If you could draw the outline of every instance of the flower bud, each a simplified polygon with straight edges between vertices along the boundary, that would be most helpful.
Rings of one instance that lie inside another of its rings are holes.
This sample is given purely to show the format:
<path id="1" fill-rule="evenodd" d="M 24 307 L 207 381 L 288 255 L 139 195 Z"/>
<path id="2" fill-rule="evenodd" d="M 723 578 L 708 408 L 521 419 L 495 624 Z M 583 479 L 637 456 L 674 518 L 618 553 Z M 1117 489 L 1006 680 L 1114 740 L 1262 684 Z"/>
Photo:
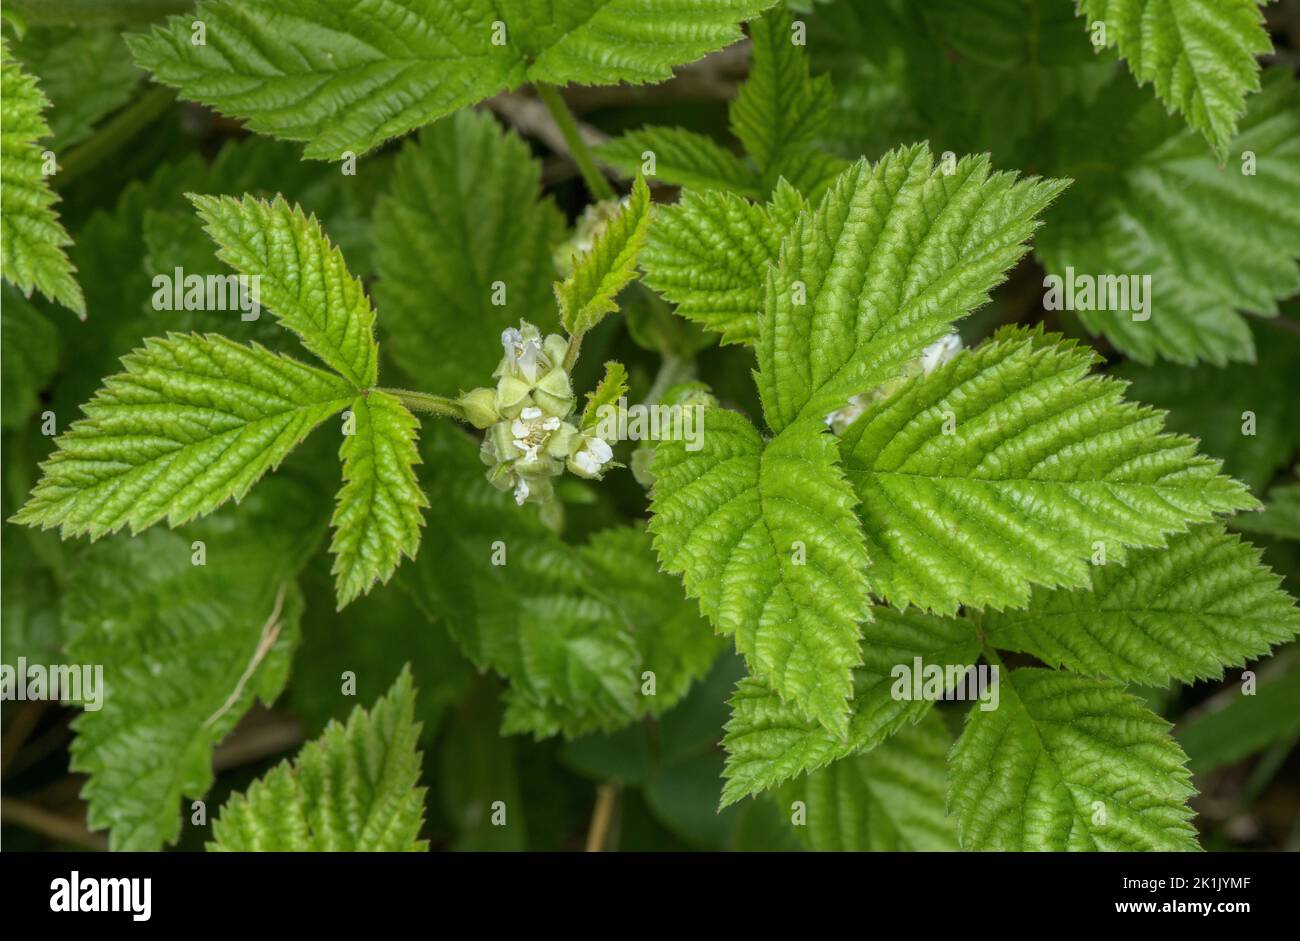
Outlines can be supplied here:
<path id="1" fill-rule="evenodd" d="M 571 472 L 580 477 L 588 479 L 599 479 L 603 473 L 605 465 L 612 459 L 612 450 L 609 444 L 599 437 L 584 435 L 580 435 L 574 441 L 571 453 L 566 465 Z"/>
<path id="2" fill-rule="evenodd" d="M 502 417 L 497 409 L 497 391 L 489 388 L 478 388 L 461 396 L 459 403 L 463 409 L 467 420 L 476 428 L 485 429 L 500 422 Z"/>

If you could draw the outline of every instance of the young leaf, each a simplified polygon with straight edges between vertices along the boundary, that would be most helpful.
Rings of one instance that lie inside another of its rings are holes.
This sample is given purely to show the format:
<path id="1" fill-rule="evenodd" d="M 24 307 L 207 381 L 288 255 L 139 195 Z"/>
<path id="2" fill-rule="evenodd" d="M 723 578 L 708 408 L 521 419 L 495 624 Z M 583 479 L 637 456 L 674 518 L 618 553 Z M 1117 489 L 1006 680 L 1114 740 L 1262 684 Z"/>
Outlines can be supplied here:
<path id="1" fill-rule="evenodd" d="M 804 804 L 806 823 L 794 829 L 810 849 L 817 851 L 885 852 L 915 851 L 929 852 L 958 850 L 954 821 L 946 816 L 945 795 L 947 778 L 946 757 L 953 740 L 940 718 L 931 712 L 915 726 L 903 728 L 874 749 L 847 757 L 787 784 L 778 791 L 777 800 L 784 812 L 797 800 Z"/>
<path id="2" fill-rule="evenodd" d="M 728 755 L 724 773 L 722 807 L 854 754 L 870 751 L 905 726 L 919 721 L 932 707 L 934 699 L 897 696 L 900 666 L 913 673 L 917 657 L 926 665 L 940 666 L 947 677 L 949 668 L 973 665 L 979 657 L 979 640 L 970 622 L 960 618 L 941 618 L 916 612 L 901 613 L 887 607 L 875 607 L 863 631 L 862 665 L 854 670 L 854 692 L 848 736 L 842 738 L 803 716 L 793 704 L 785 701 L 769 686 L 751 677 L 740 681 L 731 700 L 732 716 L 726 727 L 723 743 Z"/>
<path id="3" fill-rule="evenodd" d="M 1064 281 L 1070 275 L 1118 275 L 1125 291 L 1098 288 L 1091 300 L 1074 292 L 1080 318 L 1090 331 L 1103 333 L 1122 353 L 1147 364 L 1159 357 L 1185 363 L 1253 361 L 1255 350 L 1248 324 L 1238 311 L 1275 316 L 1279 300 L 1300 290 L 1300 203 L 1292 197 L 1300 174 L 1300 87 L 1286 70 L 1267 72 L 1262 92 L 1253 98 L 1230 149 L 1238 156 L 1227 168 L 1218 166 L 1199 138 L 1119 75 L 1061 134 L 1059 171 L 1077 179 L 1042 233 L 1036 249 L 1046 268 Z M 1122 124 L 1128 132 L 1117 140 L 1101 141 L 1095 130 L 1101 120 Z M 1139 306 L 1135 290 L 1144 292 Z"/>
<path id="4" fill-rule="evenodd" d="M 1190 683 L 1203 678 L 1222 678 L 1224 666 L 1239 666 L 1300 634 L 1300 613 L 1293 600 L 1277 587 L 1281 579 L 1260 563 L 1260 550 L 1212 524 L 1170 538 L 1167 547 L 1132 552 L 1126 564 L 1095 566 L 1089 591 L 1034 591 L 1027 609 L 988 614 L 982 624 L 990 643 L 998 647 L 1029 652 L 1049 665 L 1151 686 L 1165 686 L 1171 678 Z"/>
<path id="5" fill-rule="evenodd" d="M 563 326 L 571 335 L 584 333 L 596 325 L 606 315 L 617 310 L 616 295 L 637 276 L 636 263 L 650 226 L 651 204 L 648 188 L 643 177 L 638 176 L 626 201 L 595 238 L 592 248 L 582 256 L 575 256 L 573 272 L 566 280 L 554 286 Z"/>
<path id="6" fill-rule="evenodd" d="M 528 82 L 601 84 L 658 82 L 670 78 L 673 69 L 742 38 L 738 24 L 757 15 L 775 0 L 701 0 L 666 11 L 656 0 L 580 0 L 542 9 L 529 0 L 454 5 L 438 0 L 392 0 L 382 3 L 347 0 L 207 0 L 192 14 L 172 17 L 167 24 L 128 39 L 135 61 L 189 98 L 246 121 L 251 130 L 291 140 L 308 141 L 306 157 L 336 160 L 349 151 L 359 154 L 397 136 L 506 89 Z M 192 23 L 202 22 L 209 42 L 195 44 Z"/>
<path id="7" fill-rule="evenodd" d="M 133 534 L 165 518 L 174 527 L 213 510 L 232 497 L 238 502 L 267 471 L 273 469 L 320 422 L 346 407 L 355 393 L 341 378 L 255 346 L 240 346 L 218 335 L 172 334 L 165 339 L 153 338 L 122 360 L 125 372 L 104 379 L 104 386 L 84 408 L 85 415 L 56 440 L 56 450 L 42 466 L 43 477 L 13 521 L 48 528 L 59 526 L 64 537 L 88 533 L 94 539 L 129 525 Z"/>
<path id="8" fill-rule="evenodd" d="M 555 326 L 552 249 L 563 235 L 564 220 L 550 199 L 542 199 L 540 165 L 519 135 L 503 131 L 489 114 L 466 110 L 426 128 L 400 151 L 390 185 L 375 211 L 374 240 L 379 280 L 375 288 L 376 299 L 386 314 L 381 325 L 389 341 L 385 347 L 397 364 L 423 388 L 464 391 L 483 384 L 501 357 L 500 332 L 526 319 L 547 333 Z"/>
<path id="9" fill-rule="evenodd" d="M 1169 109 L 1176 110 L 1212 145 L 1221 162 L 1225 159 L 1248 93 L 1259 89 L 1259 65 L 1255 57 L 1273 52 L 1260 8 L 1261 0 L 1079 0 L 1078 10 L 1094 32 L 1104 22 L 1106 47 L 1117 46 L 1139 85 L 1151 82 L 1158 97 Z"/>
<path id="10" fill-rule="evenodd" d="M 1030 667 L 1000 674 L 1000 708 L 988 711 L 971 708 L 964 731 L 950 755 L 948 811 L 956 817 L 961 847 L 966 850 L 1024 851 L 1108 850 L 1131 851 L 1196 850 L 1197 844 L 1187 800 L 1193 793 L 1184 753 L 1169 735 L 1170 726 L 1116 683 Z"/>
<path id="11" fill-rule="evenodd" d="M 727 191 L 755 199 L 761 198 L 764 192 L 754 171 L 735 155 L 707 136 L 680 128 L 646 126 L 608 142 L 596 150 L 600 159 L 632 176 L 642 171 L 654 179 L 671 185 L 688 187 L 692 190 L 709 189 Z M 644 168 L 649 155 L 655 160 L 653 172 Z"/>
<path id="12" fill-rule="evenodd" d="M 84 297 L 73 275 L 75 270 L 63 249 L 72 242 L 52 207 L 58 201 L 44 173 L 44 148 L 35 142 L 52 134 L 42 113 L 49 105 L 36 82 L 12 57 L 7 39 L 0 37 L 0 148 L 5 156 L 0 174 L 0 267 L 4 279 L 19 288 L 27 298 L 34 289 L 85 318 L 86 312 Z"/>
<path id="13" fill-rule="evenodd" d="M 585 430 L 595 427 L 600 423 L 602 409 L 609 407 L 616 407 L 620 399 L 628 393 L 626 368 L 616 360 L 605 363 L 605 374 L 596 389 L 588 394 L 588 400 L 581 417 L 580 428 Z"/>
<path id="14" fill-rule="evenodd" d="M 420 727 L 414 720 L 415 693 L 409 668 L 404 668 L 388 693 L 368 711 L 355 707 L 344 724 L 331 723 L 320 738 L 305 745 L 292 764 L 284 760 L 242 794 L 231 797 L 213 823 L 213 841 L 207 845 L 210 851 L 263 852 L 345 851 L 350 852 L 426 852 L 428 842 L 417 839 L 423 820 L 425 788 L 418 786 L 421 764 L 418 742 Z"/>
<path id="15" fill-rule="evenodd" d="M 928 147 L 919 145 L 889 152 L 874 167 L 862 159 L 840 176 L 814 213 L 800 215 L 782 245 L 778 267 L 768 270 L 763 310 L 759 319 L 758 382 L 767 422 L 778 433 L 800 417 L 820 420 L 852 396 L 894 377 L 903 364 L 918 357 L 925 346 L 946 334 L 949 324 L 986 301 L 989 292 L 1024 253 L 1037 216 L 1066 185 L 1058 181 L 1017 180 L 1012 173 L 991 173 L 987 157 L 964 157 L 949 175 L 933 167 Z"/>
<path id="16" fill-rule="evenodd" d="M 871 405 L 842 437 L 845 473 L 858 494 L 877 590 L 895 606 L 913 605 L 945 614 L 960 606 L 1022 607 L 1028 602 L 1030 585 L 1078 587 L 1089 585 L 1092 559 L 1102 552 L 1106 561 L 1123 565 L 1125 547 L 1162 547 L 1166 536 L 1223 513 L 1258 505 L 1242 484 L 1219 475 L 1219 462 L 1197 454 L 1194 440 L 1162 432 L 1163 413 L 1125 401 L 1123 384 L 1088 372 L 1098 358 L 1089 351 L 1040 332 L 1012 329 Z"/>
<path id="17" fill-rule="evenodd" d="M 176 840 L 181 830 L 182 798 L 202 799 L 213 782 L 212 751 L 258 699 L 269 706 L 283 689 L 298 636 L 302 602 L 293 576 L 298 563 L 313 551 L 322 531 L 311 492 L 282 480 L 272 480 L 237 510 L 193 526 L 183 535 L 158 529 L 134 538 L 120 537 L 92 545 L 78 562 L 64 596 L 64 615 L 72 636 L 66 656 L 75 663 L 103 664 L 102 708 L 84 711 L 74 722 L 71 768 L 90 775 L 81 795 L 89 802 L 88 823 L 92 829 L 109 829 L 112 850 L 155 851 Z M 200 544 L 205 565 L 193 564 Z"/>
<path id="18" fill-rule="evenodd" d="M 340 609 L 371 588 L 377 580 L 386 584 L 404 555 L 413 559 L 419 547 L 422 518 L 421 511 L 429 502 L 418 486 L 414 467 L 420 460 L 416 444 L 419 422 L 393 395 L 374 389 L 352 402 L 353 433 L 345 435 L 340 451 L 344 480 L 332 522 L 335 531 L 330 549 L 335 558 L 333 570 Z"/>
<path id="19" fill-rule="evenodd" d="M 809 152 L 815 136 L 830 118 L 834 97 L 828 75 L 810 79 L 807 57 L 792 33 L 793 16 L 783 8 L 777 8 L 750 24 L 753 63 L 747 78 L 730 108 L 731 129 L 760 169 L 763 192 L 769 192 L 781 177 L 794 181 L 809 161 Z M 809 192 L 810 197 L 816 198 L 821 193 Z"/>
<path id="20" fill-rule="evenodd" d="M 759 205 L 727 192 L 697 192 L 687 190 L 677 204 L 658 208 L 642 257 L 646 284 L 676 305 L 678 314 L 722 335 L 722 343 L 754 343 L 758 336 L 758 320 L 767 268 L 776 260 L 787 224 L 776 204 Z M 802 199 L 785 183 L 778 190 L 778 196 L 805 209 Z"/>
<path id="21" fill-rule="evenodd" d="M 655 451 L 651 530 L 660 559 L 667 572 L 683 575 L 686 589 L 720 633 L 733 636 L 752 673 L 837 734 L 847 732 L 852 667 L 859 661 L 859 623 L 868 617 L 866 557 L 851 490 L 841 474 L 835 441 L 819 423 L 796 423 L 766 443 L 743 416 L 716 408 L 705 411 L 700 450 L 691 451 L 680 441 L 662 441 Z"/>
<path id="22" fill-rule="evenodd" d="M 375 314 L 360 280 L 349 273 L 340 251 L 330 243 L 314 216 L 310 217 L 278 196 L 270 203 L 246 195 L 241 201 L 230 197 L 191 196 L 208 233 L 219 246 L 217 256 L 245 276 L 259 278 L 261 303 L 275 314 L 280 323 L 298 335 L 306 347 L 360 390 L 376 384 L 379 351 L 374 338 Z"/>

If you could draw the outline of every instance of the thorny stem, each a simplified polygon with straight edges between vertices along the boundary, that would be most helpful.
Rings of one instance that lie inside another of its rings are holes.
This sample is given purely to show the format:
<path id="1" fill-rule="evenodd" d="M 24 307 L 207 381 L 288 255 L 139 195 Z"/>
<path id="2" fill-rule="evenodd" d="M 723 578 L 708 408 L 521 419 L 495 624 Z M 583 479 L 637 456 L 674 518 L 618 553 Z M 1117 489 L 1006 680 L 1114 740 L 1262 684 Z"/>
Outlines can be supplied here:
<path id="1" fill-rule="evenodd" d="M 383 388 L 376 390 L 393 396 L 410 410 L 443 416 L 463 421 L 465 417 L 463 407 L 453 398 L 410 390 L 391 388 Z"/>
<path id="2" fill-rule="evenodd" d="M 174 99 L 173 90 L 157 86 L 147 92 L 117 114 L 84 143 L 71 150 L 66 158 L 61 161 L 52 181 L 56 187 L 64 187 L 115 152 L 167 109 Z"/>
<path id="3" fill-rule="evenodd" d="M 616 197 L 613 188 L 597 166 L 593 155 L 578 127 L 575 118 L 557 89 L 552 85 L 537 83 L 536 92 L 553 117 L 571 152 L 572 156 L 589 191 L 596 200 L 608 200 Z"/>

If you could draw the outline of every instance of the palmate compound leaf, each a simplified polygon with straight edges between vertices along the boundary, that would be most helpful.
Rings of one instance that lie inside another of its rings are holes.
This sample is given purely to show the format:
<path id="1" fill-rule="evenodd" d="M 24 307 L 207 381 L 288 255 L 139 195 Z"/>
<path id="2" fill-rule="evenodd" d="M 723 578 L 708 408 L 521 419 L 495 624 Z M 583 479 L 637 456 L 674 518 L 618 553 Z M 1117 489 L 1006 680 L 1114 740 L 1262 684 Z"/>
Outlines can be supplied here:
<path id="1" fill-rule="evenodd" d="M 415 720 L 415 692 L 409 666 L 398 677 L 389 692 L 370 709 L 354 708 L 345 724 L 331 721 L 320 738 L 304 746 L 292 764 L 285 760 L 225 804 L 213 824 L 213 841 L 208 844 L 209 851 L 301 852 L 307 851 L 350 852 L 426 852 L 427 842 L 417 838 L 423 821 L 425 788 L 418 786 L 422 758 L 418 746 L 420 726 Z"/>
<path id="2" fill-rule="evenodd" d="M 685 191 L 677 204 L 659 207 L 641 259 L 646 284 L 676 305 L 677 313 L 721 335 L 721 343 L 754 343 L 758 336 L 758 318 L 768 266 L 776 261 L 784 233 L 807 204 L 785 180 L 780 181 L 769 204 L 757 204 L 726 191 Z"/>
<path id="3" fill-rule="evenodd" d="M 1030 653 L 1050 666 L 1153 686 L 1164 686 L 1172 679 L 1189 683 L 1202 678 L 1222 678 L 1224 666 L 1239 666 L 1300 634 L 1300 610 L 1279 586 L 1280 578 L 1261 564 L 1259 550 L 1215 524 L 1170 537 L 1167 547 L 1133 551 L 1124 565 L 1112 564 L 1093 567 L 1090 590 L 1052 591 L 1036 588 L 1026 609 L 988 614 L 982 624 L 991 645 Z"/>
<path id="4" fill-rule="evenodd" d="M 1278 301 L 1300 291 L 1300 203 L 1293 196 L 1300 184 L 1300 86 L 1288 70 L 1274 69 L 1265 74 L 1261 93 L 1253 97 L 1231 146 L 1232 162 L 1221 168 L 1196 136 L 1118 75 L 1088 109 L 1078 109 L 1060 127 L 1058 170 L 1078 180 L 1053 212 L 1036 248 L 1046 269 L 1061 280 L 1060 296 L 1093 333 L 1103 333 L 1117 349 L 1139 362 L 1150 363 L 1159 357 L 1183 363 L 1255 361 L 1255 345 L 1243 311 L 1271 317 L 1278 313 Z M 1095 132 L 1098 120 L 1123 125 L 1126 134 L 1103 142 Z M 1079 276 L 1114 279 L 1088 295 Z M 1071 273 L 1076 289 L 1068 291 Z"/>
<path id="5" fill-rule="evenodd" d="M 313 491 L 279 477 L 259 488 L 243 504 L 188 527 L 183 534 L 157 529 L 136 537 L 117 536 L 88 547 L 74 568 L 64 596 L 64 619 L 71 636 L 67 655 L 69 662 L 103 665 L 101 709 L 88 709 L 74 721 L 71 770 L 90 774 L 81 796 L 89 802 L 88 823 L 92 829 L 110 829 L 111 849 L 153 852 L 176 840 L 182 824 L 182 799 L 202 799 L 213 782 L 213 750 L 257 700 L 270 705 L 283 689 L 298 636 L 303 602 L 295 580 L 296 568 L 314 552 L 325 524 Z"/>
<path id="6" fill-rule="evenodd" d="M 373 230 L 379 280 L 375 287 L 376 300 L 385 313 L 381 326 L 388 341 L 385 348 L 396 363 L 422 387 L 463 392 L 482 384 L 501 358 L 500 333 L 525 318 L 546 333 L 555 327 L 552 249 L 563 235 L 564 220 L 550 199 L 541 199 L 541 167 L 522 138 L 501 128 L 489 114 L 465 110 L 426 128 L 400 151 L 389 187 L 376 209 Z"/>
<path id="7" fill-rule="evenodd" d="M 414 467 L 420 460 L 417 448 L 418 420 L 393 395 L 373 389 L 353 402 L 350 409 L 355 425 L 350 434 L 346 432 L 340 450 L 344 480 L 332 522 L 335 532 L 331 544 L 339 609 L 361 594 L 368 592 L 376 581 L 387 582 L 404 555 L 413 559 L 418 549 L 423 522 L 421 510 L 429 505 L 418 484 Z"/>
<path id="8" fill-rule="evenodd" d="M 1078 0 L 1078 12 L 1088 19 L 1096 43 L 1098 22 L 1105 24 L 1105 46 L 1116 46 L 1140 85 L 1151 82 L 1159 99 L 1170 109 L 1180 111 L 1190 125 L 1202 134 L 1223 161 L 1245 106 L 1246 95 L 1259 89 L 1259 63 L 1255 57 L 1273 52 L 1260 7 L 1266 0 Z"/>
<path id="9" fill-rule="evenodd" d="M 257 346 L 242 346 L 218 335 L 174 334 L 145 340 L 144 346 L 123 358 L 124 372 L 105 379 L 102 389 L 83 408 L 85 415 L 56 440 L 56 449 L 42 466 L 43 476 L 14 521 L 44 528 L 59 527 L 64 537 L 83 534 L 96 538 L 129 525 L 133 534 L 164 519 L 174 527 L 213 510 L 230 498 L 239 500 L 322 421 L 347 407 L 356 392 L 344 379 Z"/>
<path id="10" fill-rule="evenodd" d="M 988 293 L 1027 250 L 1025 242 L 1037 226 L 1036 217 L 1066 185 L 1063 181 L 1019 180 L 1011 173 L 991 173 L 987 157 L 964 157 L 949 174 L 936 167 L 926 144 L 893 150 L 873 165 L 861 159 L 839 177 L 813 213 L 801 213 L 785 237 L 776 268 L 769 268 L 757 343 L 758 383 L 767 424 L 777 433 L 799 418 L 820 421 L 852 396 L 894 377 L 900 368 L 948 331 L 948 325 L 988 300 Z"/>
<path id="11" fill-rule="evenodd" d="M 564 328 L 572 335 L 584 333 L 592 328 L 609 313 L 617 310 L 616 295 L 638 276 L 636 263 L 650 227 L 652 210 L 649 191 L 643 177 L 638 176 L 627 199 L 596 236 L 591 249 L 573 259 L 573 270 L 569 277 L 555 285 L 555 295 Z"/>
<path id="12" fill-rule="evenodd" d="M 867 557 L 851 491 L 840 470 L 836 444 L 819 423 L 796 423 L 766 442 L 744 416 L 719 408 L 705 410 L 699 450 L 690 450 L 683 440 L 660 441 L 655 450 L 650 530 L 665 571 L 682 575 L 686 590 L 720 633 L 731 636 L 752 671 L 807 714 L 841 735 L 848 731 L 848 699 L 852 694 L 851 668 L 859 662 L 859 623 L 868 617 Z"/>
<path id="13" fill-rule="evenodd" d="M 272 311 L 279 322 L 299 336 L 306 347 L 360 390 L 374 386 L 377 377 L 378 349 L 374 339 L 374 311 L 359 279 L 350 274 L 340 251 L 330 243 L 316 219 L 278 196 L 270 202 L 249 196 L 237 199 L 231 197 L 191 196 L 207 231 L 218 246 L 217 256 L 245 277 L 258 279 L 260 303 Z"/>
<path id="14" fill-rule="evenodd" d="M 858 657 L 859 622 L 867 618 L 867 553 L 855 506 L 822 419 L 853 395 L 887 380 L 947 331 L 949 323 L 975 307 L 1024 253 L 1038 214 L 1064 184 L 1016 180 L 1012 174 L 990 174 L 986 158 L 963 158 L 949 175 L 935 169 L 926 146 L 891 151 L 874 167 L 861 160 L 840 176 L 814 212 L 799 213 L 782 245 L 777 268 L 768 267 L 757 349 L 764 414 L 776 437 L 766 440 L 742 417 L 719 410 L 707 411 L 701 449 L 688 452 L 682 442 L 665 442 L 656 451 L 651 530 L 666 570 L 683 574 L 686 588 L 720 632 L 732 635 L 755 675 L 835 732 L 846 732 L 852 668 Z"/>
<path id="15" fill-rule="evenodd" d="M 1164 413 L 1123 400 L 1124 384 L 1088 372 L 1098 358 L 1088 350 L 1042 333 L 1018 328 L 1001 332 L 992 340 L 871 404 L 841 439 L 845 473 L 857 492 L 877 591 L 892 604 L 952 613 L 960 606 L 1024 607 L 1031 586 L 1085 588 L 1090 582 L 1093 557 L 1122 566 L 1126 547 L 1163 547 L 1168 536 L 1225 513 L 1258 505 L 1243 484 L 1219 475 L 1220 462 L 1197 454 L 1195 440 L 1162 432 Z"/>
<path id="16" fill-rule="evenodd" d="M 774 794 L 783 813 L 790 813 L 795 801 L 803 803 L 804 823 L 793 830 L 814 851 L 885 852 L 916 851 L 923 852 L 958 850 L 955 822 L 947 816 L 945 802 L 947 779 L 946 757 L 953 741 L 942 719 L 931 711 L 914 726 L 905 726 L 870 751 L 859 752 L 781 786 Z"/>
<path id="17" fill-rule="evenodd" d="M 49 103 L 31 76 L 13 58 L 6 38 L 0 37 L 0 150 L 4 155 L 0 171 L 0 272 L 28 298 L 34 289 L 84 318 L 86 310 L 83 294 L 72 274 L 75 270 L 63 249 L 72 242 L 52 207 L 58 201 L 44 172 L 46 161 L 43 147 L 36 142 L 52 133 L 42 113 Z"/>
<path id="18" fill-rule="evenodd" d="M 136 62 L 184 96 L 246 121 L 251 130 L 290 140 L 307 141 L 306 157 L 337 160 L 347 152 L 363 153 L 383 142 L 503 90 L 529 82 L 601 84 L 658 82 L 670 78 L 672 68 L 741 39 L 739 25 L 773 4 L 772 0 L 576 0 L 559 5 L 526 0 L 360 0 L 208 0 L 195 11 L 128 40 Z M 206 43 L 194 43 L 193 21 L 204 23 Z"/>
<path id="19" fill-rule="evenodd" d="M 1027 851 L 1105 850 L 1138 851 L 1196 850 L 1197 844 L 1187 800 L 1193 793 L 1184 753 L 1169 735 L 1170 725 L 1114 682 L 1043 669 L 1000 670 L 1000 701 L 997 710 L 970 709 L 964 731 L 950 755 L 948 808 L 957 819 L 959 839 L 964 850 Z"/>
<path id="20" fill-rule="evenodd" d="M 956 687 L 947 680 L 965 676 L 965 670 L 979 658 L 979 640 L 971 622 L 958 618 L 942 618 L 913 611 L 905 613 L 881 606 L 872 609 L 873 618 L 863 627 L 862 664 L 854 670 L 854 693 L 848 735 L 842 738 L 802 714 L 792 703 L 786 702 L 768 685 L 750 676 L 739 681 L 731 701 L 732 715 L 726 726 L 723 742 L 727 755 L 721 804 L 725 806 L 855 754 L 870 751 L 905 726 L 917 723 L 931 708 L 935 699 L 911 695 L 918 657 L 921 662 L 921 680 L 928 666 L 942 670 L 943 689 Z M 910 678 L 899 686 L 902 674 Z"/>

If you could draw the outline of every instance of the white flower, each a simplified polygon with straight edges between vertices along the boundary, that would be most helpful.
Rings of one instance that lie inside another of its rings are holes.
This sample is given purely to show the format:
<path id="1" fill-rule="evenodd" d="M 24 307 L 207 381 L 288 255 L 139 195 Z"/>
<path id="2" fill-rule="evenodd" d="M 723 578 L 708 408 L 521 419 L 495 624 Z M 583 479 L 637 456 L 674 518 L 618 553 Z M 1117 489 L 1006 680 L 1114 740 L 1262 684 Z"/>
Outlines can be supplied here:
<path id="1" fill-rule="evenodd" d="M 527 480 L 524 478 L 519 478 L 514 490 L 514 495 L 517 505 L 522 506 L 529 496 L 530 490 Z"/>
<path id="2" fill-rule="evenodd" d="M 962 348 L 962 341 L 960 335 L 954 331 L 936 341 L 925 348 L 920 358 L 920 364 L 923 375 L 929 375 L 940 366 L 953 359 Z"/>
<path id="3" fill-rule="evenodd" d="M 598 475 L 603 467 L 612 457 L 612 448 L 601 438 L 591 438 L 586 440 L 584 447 L 573 456 L 573 462 L 581 471 L 592 476 Z"/>
<path id="4" fill-rule="evenodd" d="M 502 334 L 502 343 L 508 365 L 512 370 L 516 370 L 529 383 L 536 382 L 541 371 L 550 367 L 542 348 L 542 338 L 536 328 L 529 329 L 525 332 L 515 328 L 507 328 Z"/>

